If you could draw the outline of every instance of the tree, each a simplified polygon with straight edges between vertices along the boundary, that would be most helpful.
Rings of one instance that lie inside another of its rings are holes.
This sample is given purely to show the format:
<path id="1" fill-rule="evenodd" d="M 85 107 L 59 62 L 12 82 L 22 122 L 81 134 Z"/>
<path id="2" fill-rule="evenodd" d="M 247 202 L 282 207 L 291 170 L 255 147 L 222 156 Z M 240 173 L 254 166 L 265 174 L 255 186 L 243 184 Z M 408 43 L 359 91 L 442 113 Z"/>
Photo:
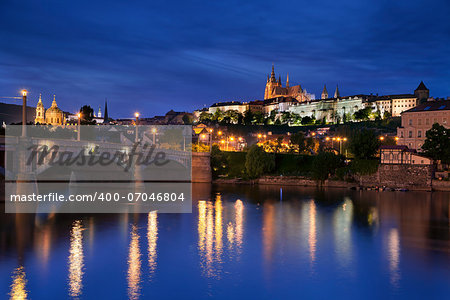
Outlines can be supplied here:
<path id="1" fill-rule="evenodd" d="M 263 124 L 264 122 L 264 115 L 263 113 L 258 111 L 253 114 L 253 118 L 252 122 L 256 124 Z"/>
<path id="2" fill-rule="evenodd" d="M 273 170 L 275 166 L 275 161 L 274 156 L 264 151 L 263 148 L 256 145 L 252 145 L 249 149 L 246 155 L 245 167 L 247 173 L 250 178 L 257 178 L 264 174 L 269 172 Z"/>
<path id="3" fill-rule="evenodd" d="M 450 129 L 446 129 L 444 126 L 434 123 L 431 129 L 426 132 L 426 139 L 423 145 L 422 144 L 422 149 L 425 155 L 437 161 L 439 160 L 443 163 L 447 164 L 450 163 Z"/>
<path id="4" fill-rule="evenodd" d="M 80 108 L 81 118 L 81 123 L 84 124 L 91 124 L 93 123 L 92 120 L 94 116 L 94 111 L 89 105 L 85 105 Z"/>
<path id="5" fill-rule="evenodd" d="M 221 151 L 219 146 L 215 143 L 212 147 L 211 152 L 211 159 L 210 161 L 212 173 L 213 178 L 217 178 L 221 175 L 225 175 L 227 171 L 228 162 L 225 154 Z"/>
<path id="6" fill-rule="evenodd" d="M 199 121 L 202 122 L 208 122 L 212 121 L 212 114 L 208 113 L 207 111 L 203 111 L 200 115 L 199 117 Z"/>
<path id="7" fill-rule="evenodd" d="M 188 114 L 184 114 L 182 118 L 183 123 L 186 125 L 192 124 L 192 121 L 189 115 Z"/>
<path id="8" fill-rule="evenodd" d="M 366 129 L 362 129 L 362 130 L 356 133 L 351 139 L 349 145 L 349 149 L 357 159 L 369 159 L 373 157 L 377 152 L 380 145 L 380 142 L 374 131 Z"/>
<path id="9" fill-rule="evenodd" d="M 303 125 L 310 125 L 314 124 L 315 119 L 314 118 L 309 116 L 306 116 L 302 118 L 301 123 Z"/>
<path id="10" fill-rule="evenodd" d="M 244 114 L 243 121 L 245 125 L 251 125 L 252 123 L 253 118 L 253 114 L 251 110 L 248 110 L 244 112 Z"/>
<path id="11" fill-rule="evenodd" d="M 312 177 L 316 180 L 318 180 L 322 182 L 326 180 L 335 173 L 336 169 L 343 165 L 343 161 L 342 157 L 335 154 L 331 152 L 319 152 L 317 156 L 314 159 L 313 163 L 314 167 L 312 170 Z"/>
<path id="12" fill-rule="evenodd" d="M 353 117 L 357 120 L 364 121 L 369 120 L 370 112 L 371 114 L 372 109 L 371 107 L 368 107 L 361 109 L 357 111 L 353 114 Z"/>
<path id="13" fill-rule="evenodd" d="M 305 149 L 305 136 L 303 132 L 300 131 L 290 136 L 290 142 L 298 147 L 298 152 L 300 153 L 304 151 Z"/>

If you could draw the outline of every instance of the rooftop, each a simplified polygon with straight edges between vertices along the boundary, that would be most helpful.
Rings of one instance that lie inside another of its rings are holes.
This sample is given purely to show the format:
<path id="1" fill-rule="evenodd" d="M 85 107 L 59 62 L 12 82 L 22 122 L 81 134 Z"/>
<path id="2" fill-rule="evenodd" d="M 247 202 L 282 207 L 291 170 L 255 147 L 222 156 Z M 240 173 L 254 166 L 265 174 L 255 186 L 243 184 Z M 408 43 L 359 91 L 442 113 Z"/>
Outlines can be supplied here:
<path id="1" fill-rule="evenodd" d="M 449 100 L 446 100 L 442 101 L 429 101 L 419 105 L 413 108 L 403 112 L 404 113 L 420 112 L 427 111 L 433 111 L 450 110 L 450 102 Z"/>

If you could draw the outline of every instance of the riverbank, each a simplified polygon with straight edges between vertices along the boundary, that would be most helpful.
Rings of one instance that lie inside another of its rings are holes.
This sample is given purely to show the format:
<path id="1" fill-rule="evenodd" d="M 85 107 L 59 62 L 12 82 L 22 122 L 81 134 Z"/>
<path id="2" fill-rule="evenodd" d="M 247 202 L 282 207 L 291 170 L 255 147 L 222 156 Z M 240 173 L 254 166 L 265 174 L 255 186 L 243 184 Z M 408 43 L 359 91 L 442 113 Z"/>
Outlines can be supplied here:
<path id="1" fill-rule="evenodd" d="M 375 182 L 369 182 L 365 181 L 361 184 L 357 182 L 351 182 L 336 180 L 326 180 L 322 183 L 308 178 L 296 176 L 265 176 L 258 179 L 250 180 L 242 180 L 238 178 L 228 179 L 222 178 L 213 180 L 213 183 L 218 184 L 224 184 L 263 185 L 285 185 L 294 186 L 315 187 L 319 186 L 337 188 L 375 190 L 400 190 L 423 191 L 450 191 L 450 181 L 438 181 L 434 180 L 428 185 L 407 185 L 400 187 L 397 185 L 390 186 L 386 185 L 380 185 Z"/>

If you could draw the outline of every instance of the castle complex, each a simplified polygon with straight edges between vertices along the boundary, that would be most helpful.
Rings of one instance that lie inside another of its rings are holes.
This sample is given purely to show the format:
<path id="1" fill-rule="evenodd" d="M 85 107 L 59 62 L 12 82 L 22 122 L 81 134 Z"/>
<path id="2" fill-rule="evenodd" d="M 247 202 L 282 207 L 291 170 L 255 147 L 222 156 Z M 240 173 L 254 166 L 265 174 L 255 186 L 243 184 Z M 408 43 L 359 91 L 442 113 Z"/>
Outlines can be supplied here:
<path id="1" fill-rule="evenodd" d="M 272 66 L 272 70 L 267 78 L 264 96 L 264 100 L 258 100 L 242 103 L 238 101 L 224 102 L 215 103 L 207 111 L 212 114 L 218 111 L 235 111 L 241 114 L 248 110 L 255 112 L 258 111 L 268 115 L 274 112 L 279 113 L 283 113 L 288 112 L 302 117 L 310 117 L 316 120 L 321 120 L 327 123 L 339 123 L 345 120 L 351 120 L 354 113 L 359 110 L 370 108 L 372 113 L 381 116 L 389 116 L 397 117 L 404 111 L 408 110 L 427 100 L 429 96 L 429 91 L 422 81 L 413 94 L 398 94 L 381 96 L 370 94 L 371 95 L 360 94 L 349 96 L 341 96 L 337 85 L 333 97 L 330 96 L 325 85 L 322 91 L 320 99 L 315 99 L 315 96 L 306 92 L 300 85 L 292 86 L 289 85 L 289 75 L 287 78 L 285 87 L 282 86 L 281 77 L 277 80 L 275 75 L 274 66 Z"/>

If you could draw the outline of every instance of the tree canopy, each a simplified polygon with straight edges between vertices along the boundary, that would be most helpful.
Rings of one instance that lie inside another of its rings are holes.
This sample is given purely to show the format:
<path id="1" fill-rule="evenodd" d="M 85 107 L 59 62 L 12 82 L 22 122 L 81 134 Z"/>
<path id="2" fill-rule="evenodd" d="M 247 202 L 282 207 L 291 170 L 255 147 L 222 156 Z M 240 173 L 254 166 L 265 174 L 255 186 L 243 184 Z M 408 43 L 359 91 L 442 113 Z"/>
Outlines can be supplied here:
<path id="1" fill-rule="evenodd" d="M 431 129 L 426 132 L 426 139 L 422 147 L 424 154 L 434 160 L 439 160 L 446 164 L 450 163 L 450 129 L 447 129 L 443 126 L 436 123 L 433 124 Z"/>
<path id="2" fill-rule="evenodd" d="M 351 139 L 349 145 L 349 149 L 357 159 L 369 159 L 374 157 L 378 150 L 380 145 L 380 142 L 377 136 L 373 130 L 363 129 L 354 134 L 355 135 Z"/>

